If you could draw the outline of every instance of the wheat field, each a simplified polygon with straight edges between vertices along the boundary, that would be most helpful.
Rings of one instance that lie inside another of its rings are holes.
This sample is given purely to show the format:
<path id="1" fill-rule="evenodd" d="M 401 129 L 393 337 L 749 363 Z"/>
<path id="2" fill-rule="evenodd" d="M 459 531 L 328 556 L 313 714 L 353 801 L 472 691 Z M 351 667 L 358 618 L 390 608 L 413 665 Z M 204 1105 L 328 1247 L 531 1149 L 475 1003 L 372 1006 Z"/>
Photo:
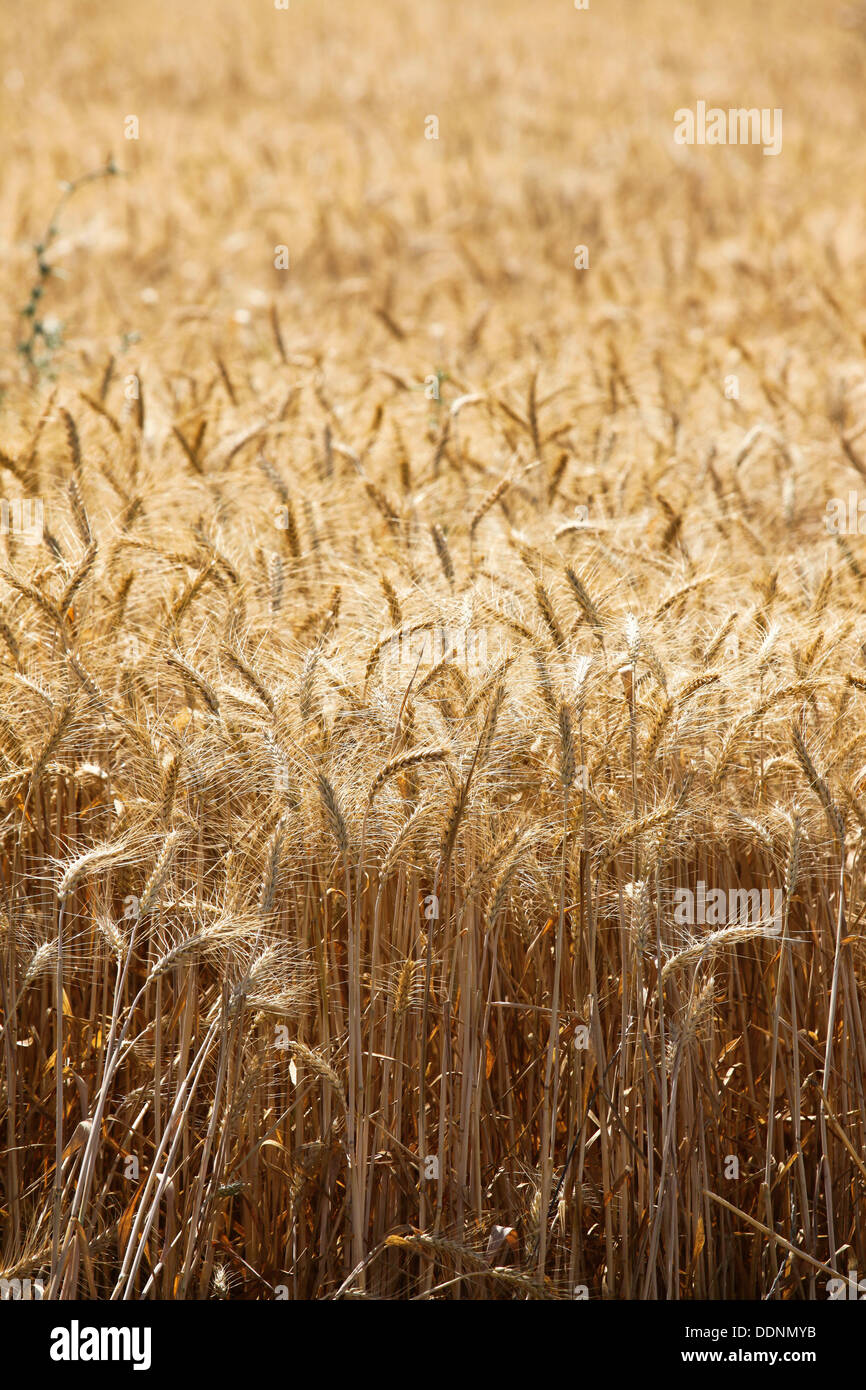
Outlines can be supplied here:
<path id="1" fill-rule="evenodd" d="M 53 1299 L 813 1299 L 866 1260 L 866 1036 L 863 1018 L 866 788 L 866 549 L 857 518 L 866 489 L 866 221 L 863 210 L 866 7 L 833 2 L 697 5 L 671 0 L 410 5 L 108 3 L 6 4 L 0 123 L 6 132 L 0 204 L 0 486 L 5 497 L 0 559 L 0 1273 L 39 1280 Z M 782 150 L 677 145 L 673 113 L 700 100 L 784 112 Z M 15 522 L 38 499 L 41 537 Z"/>

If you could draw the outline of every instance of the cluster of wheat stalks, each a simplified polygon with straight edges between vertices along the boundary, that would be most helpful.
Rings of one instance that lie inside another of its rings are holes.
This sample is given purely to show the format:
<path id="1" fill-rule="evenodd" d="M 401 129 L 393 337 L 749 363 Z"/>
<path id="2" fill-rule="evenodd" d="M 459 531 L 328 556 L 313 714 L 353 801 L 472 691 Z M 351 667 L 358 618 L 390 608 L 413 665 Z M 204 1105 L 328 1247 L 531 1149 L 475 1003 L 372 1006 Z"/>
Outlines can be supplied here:
<path id="1" fill-rule="evenodd" d="M 579 13 L 550 1 L 535 10 L 504 0 L 495 25 L 471 7 L 403 3 L 340 12 L 219 6 L 191 40 L 183 5 L 82 8 L 76 44 L 58 42 L 63 6 L 20 36 L 21 83 L 0 89 L 26 134 L 10 153 L 0 208 L 0 291 L 17 307 L 57 179 L 96 167 L 128 110 L 141 116 L 141 141 L 115 150 L 127 178 L 91 184 L 68 204 L 39 287 L 66 327 L 49 374 L 5 340 L 0 362 L 0 475 L 4 497 L 44 499 L 43 541 L 0 537 L 0 1275 L 41 1278 L 52 1297 L 147 1298 L 822 1298 L 831 1275 L 866 1266 L 866 1043 L 862 1014 L 866 552 L 861 536 L 827 533 L 825 504 L 865 485 L 862 226 L 847 197 L 859 179 L 857 38 L 820 5 L 784 29 L 785 4 L 696 15 L 678 1 Z M 785 110 L 785 151 L 673 152 L 670 116 L 697 82 L 696 52 L 710 54 L 719 91 Z M 677 891 L 782 890 L 782 921 L 679 925 Z M 428 111 L 441 117 L 440 142 L 424 142 Z M 275 269 L 274 246 L 287 244 L 291 273 Z M 589 269 L 574 269 L 574 243 L 589 246 Z M 132 69 L 114 62 L 119 26 Z"/>
<path id="2" fill-rule="evenodd" d="M 692 556 L 687 521 L 657 490 L 653 518 L 574 520 L 576 497 L 605 491 L 605 457 L 580 464 L 546 440 L 536 377 L 520 403 L 455 390 L 413 444 L 399 421 L 401 393 L 374 408 L 361 438 L 346 444 L 317 382 L 244 404 L 232 362 L 213 365 L 227 397 L 216 449 L 200 444 L 215 404 L 196 381 L 154 477 L 144 392 L 125 409 L 105 376 L 74 412 L 51 396 L 22 449 L 2 460 L 24 489 L 49 497 L 40 548 L 7 537 L 2 628 L 4 1260 L 8 1270 L 40 1272 L 54 1295 L 194 1297 L 229 1276 L 251 1296 L 434 1293 L 557 1297 L 584 1285 L 592 1296 L 809 1295 L 844 1256 L 863 1259 L 864 1034 L 859 999 L 863 731 L 858 727 L 866 670 L 855 627 L 863 577 L 852 551 L 795 580 L 768 566 L 746 584 L 716 557 Z M 673 890 L 696 883 L 783 887 L 785 921 L 716 929 L 674 925 Z M 701 500 L 724 527 L 739 522 L 735 458 L 707 463 Z M 511 454 L 500 478 L 480 485 L 466 432 L 471 410 Z M 291 450 L 292 431 L 318 417 L 315 448 Z M 444 652 L 411 639 L 444 630 Z"/>

